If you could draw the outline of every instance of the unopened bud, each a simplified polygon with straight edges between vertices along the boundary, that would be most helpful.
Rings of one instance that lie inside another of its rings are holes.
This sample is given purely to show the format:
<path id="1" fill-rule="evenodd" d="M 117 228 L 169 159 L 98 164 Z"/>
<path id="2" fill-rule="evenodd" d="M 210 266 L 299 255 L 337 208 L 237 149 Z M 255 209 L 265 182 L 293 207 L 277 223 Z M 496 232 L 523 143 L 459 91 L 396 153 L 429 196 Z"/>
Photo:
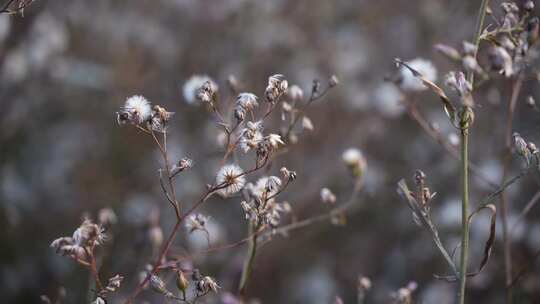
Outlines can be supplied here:
<path id="1" fill-rule="evenodd" d="M 178 271 L 177 273 L 176 282 L 178 289 L 184 293 L 185 293 L 187 289 L 189 286 L 189 282 L 186 278 L 182 271 Z"/>
<path id="2" fill-rule="evenodd" d="M 454 48 L 447 45 L 441 44 L 436 44 L 434 47 L 436 51 L 440 52 L 440 53 L 449 58 L 457 61 L 461 59 L 461 55 L 460 55 L 459 51 Z"/>

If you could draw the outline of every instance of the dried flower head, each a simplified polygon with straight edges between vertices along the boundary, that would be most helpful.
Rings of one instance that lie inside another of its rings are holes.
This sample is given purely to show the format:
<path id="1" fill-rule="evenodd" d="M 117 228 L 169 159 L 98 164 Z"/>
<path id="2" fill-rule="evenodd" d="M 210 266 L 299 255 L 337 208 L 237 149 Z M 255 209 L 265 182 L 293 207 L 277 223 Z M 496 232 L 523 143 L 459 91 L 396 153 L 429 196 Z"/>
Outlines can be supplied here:
<path id="1" fill-rule="evenodd" d="M 177 164 L 174 165 L 171 171 L 172 171 L 173 176 L 176 173 L 184 171 L 192 168 L 193 166 L 193 160 L 185 157 L 185 158 L 180 159 Z"/>
<path id="2" fill-rule="evenodd" d="M 201 280 L 197 282 L 197 291 L 202 294 L 205 294 L 212 291 L 213 292 L 217 293 L 220 287 L 217 283 L 212 277 L 206 276 L 201 279 Z"/>
<path id="3" fill-rule="evenodd" d="M 276 148 L 280 145 L 284 145 L 285 144 L 282 140 L 280 135 L 272 133 L 265 137 L 265 141 L 267 141 L 271 147 L 275 149 Z"/>
<path id="4" fill-rule="evenodd" d="M 74 259 L 84 261 L 87 259 L 87 248 L 93 249 L 94 246 L 102 244 L 106 239 L 103 228 L 99 225 L 93 223 L 87 219 L 75 231 L 72 237 L 62 237 L 55 240 L 51 243 L 50 247 L 54 248 L 57 253 Z"/>
<path id="5" fill-rule="evenodd" d="M 118 289 L 119 289 L 124 278 L 124 277 L 118 274 L 116 274 L 116 275 L 110 278 L 109 277 L 108 284 L 105 288 L 108 292 L 114 292 Z"/>
<path id="6" fill-rule="evenodd" d="M 198 92 L 202 85 L 207 81 L 211 82 L 213 87 L 217 90 L 218 88 L 217 84 L 207 75 L 193 75 L 184 83 L 183 88 L 183 94 L 185 101 L 189 104 L 195 104 L 197 97 Z"/>
<path id="7" fill-rule="evenodd" d="M 117 120 L 120 125 L 125 124 L 140 124 L 151 119 L 152 113 L 151 106 L 147 99 L 140 95 L 136 95 L 127 99 L 121 111 L 117 112 Z"/>
<path id="8" fill-rule="evenodd" d="M 238 192 L 243 188 L 246 182 L 245 178 L 243 175 L 243 171 L 238 165 L 230 164 L 223 167 L 217 172 L 216 179 L 216 184 L 221 188 L 219 191 L 220 195 L 226 197 Z"/>
<path id="9" fill-rule="evenodd" d="M 272 196 L 276 194 L 279 190 L 281 186 L 281 179 L 275 176 L 265 176 L 258 179 L 255 185 L 250 184 L 250 191 L 253 196 L 257 198 L 262 200 L 267 199 Z"/>
<path id="10" fill-rule="evenodd" d="M 263 125 L 262 121 L 253 122 L 249 121 L 246 123 L 246 127 L 240 130 L 240 135 L 239 146 L 245 154 L 246 153 L 253 149 L 257 148 L 258 145 L 263 139 L 262 129 L 263 131 Z"/>
<path id="11" fill-rule="evenodd" d="M 295 180 L 297 177 L 297 175 L 295 171 L 291 171 L 287 169 L 289 168 L 283 167 L 280 170 L 280 172 L 282 175 L 283 180 Z"/>
<path id="12" fill-rule="evenodd" d="M 94 223 L 88 219 L 85 219 L 79 228 L 77 228 L 72 237 L 75 244 L 79 246 L 85 247 L 89 247 L 97 245 L 103 244 L 106 239 L 103 228 L 101 226 Z"/>
<path id="13" fill-rule="evenodd" d="M 402 89 L 409 91 L 419 91 L 426 90 L 427 88 L 418 77 L 413 74 L 411 70 L 404 66 L 401 66 L 400 70 L 401 80 L 400 85 Z M 410 67 L 418 72 L 424 77 L 432 82 L 436 81 L 437 77 L 437 70 L 431 61 L 421 58 L 417 58 L 407 63 Z"/>
<path id="14" fill-rule="evenodd" d="M 236 101 L 236 105 L 243 108 L 247 110 L 252 110 L 259 105 L 258 102 L 258 98 L 255 94 L 251 93 L 249 93 L 243 92 L 245 93 L 240 93 L 237 97 Z"/>
<path id="15" fill-rule="evenodd" d="M 268 85 L 265 91 L 265 95 L 268 102 L 273 103 L 275 103 L 280 96 L 287 92 L 288 87 L 288 83 L 284 76 L 280 74 L 276 74 L 271 76 L 270 76 L 268 80 Z"/>
<path id="16" fill-rule="evenodd" d="M 213 104 L 216 99 L 217 88 L 212 81 L 208 80 L 206 80 L 198 90 L 197 93 L 197 99 L 203 103 L 212 104 Z"/>
<path id="17" fill-rule="evenodd" d="M 516 132 L 512 135 L 514 143 L 514 147 L 516 151 L 525 161 L 527 165 L 527 168 L 530 164 L 531 160 L 531 154 L 526 142 L 520 135 L 520 134 Z"/>
<path id="18" fill-rule="evenodd" d="M 252 111 L 254 108 L 258 106 L 258 97 L 255 95 L 251 93 L 240 93 L 237 98 L 236 100 L 236 104 L 234 110 L 234 114 L 235 118 L 239 121 L 243 121 L 245 118 L 246 114 L 248 111 Z"/>
<path id="19" fill-rule="evenodd" d="M 337 76 L 336 75 L 332 75 L 329 79 L 328 85 L 330 86 L 328 87 L 334 87 L 338 85 L 339 84 L 339 80 Z"/>
<path id="20" fill-rule="evenodd" d="M 166 132 L 167 126 L 170 119 L 174 114 L 174 112 L 169 112 L 164 108 L 156 104 L 153 108 L 151 120 L 151 126 L 152 130 L 159 132 Z"/>

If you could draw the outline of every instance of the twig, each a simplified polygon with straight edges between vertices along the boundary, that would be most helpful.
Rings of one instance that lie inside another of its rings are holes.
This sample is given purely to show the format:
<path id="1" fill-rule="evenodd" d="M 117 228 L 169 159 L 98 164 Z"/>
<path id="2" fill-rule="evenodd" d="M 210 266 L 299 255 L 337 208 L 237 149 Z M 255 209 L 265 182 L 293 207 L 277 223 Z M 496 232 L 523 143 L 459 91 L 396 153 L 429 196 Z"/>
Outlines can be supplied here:
<path id="1" fill-rule="evenodd" d="M 524 219 L 527 214 L 534 206 L 539 200 L 540 202 L 540 190 L 535 193 L 535 194 L 529 201 L 524 208 L 512 226 L 510 230 L 509 236 L 511 237 L 515 231 L 515 230 L 520 222 Z"/>
<path id="2" fill-rule="evenodd" d="M 523 73 L 520 73 L 512 86 L 512 91 L 510 100 L 507 109 L 507 117 L 504 142 L 505 140 L 505 147 L 503 157 L 502 155 L 503 166 L 502 181 L 508 175 L 512 158 L 512 131 L 513 119 L 517 102 L 523 81 Z M 503 245 L 505 272 L 505 277 L 506 285 L 509 286 L 512 279 L 512 266 L 511 243 L 511 235 L 509 235 L 508 230 L 507 212 L 508 206 L 507 197 L 504 191 L 501 195 L 501 219 L 502 225 Z M 512 304 L 512 287 L 507 287 L 507 304 Z"/>
<path id="3" fill-rule="evenodd" d="M 537 251 L 531 260 L 519 270 L 515 277 L 511 280 L 507 286 L 507 288 L 510 288 L 514 286 L 519 280 L 522 277 L 529 271 L 533 268 L 532 267 L 536 262 L 536 261 L 540 256 L 540 251 Z"/>

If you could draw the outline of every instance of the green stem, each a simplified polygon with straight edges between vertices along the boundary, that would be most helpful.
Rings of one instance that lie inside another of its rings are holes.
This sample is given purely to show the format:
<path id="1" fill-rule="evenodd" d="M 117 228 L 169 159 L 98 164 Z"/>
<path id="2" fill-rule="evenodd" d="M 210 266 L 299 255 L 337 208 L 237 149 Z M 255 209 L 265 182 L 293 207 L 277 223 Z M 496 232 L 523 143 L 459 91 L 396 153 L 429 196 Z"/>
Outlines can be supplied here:
<path id="1" fill-rule="evenodd" d="M 460 132 L 462 133 L 461 149 L 462 171 L 462 234 L 461 251 L 460 270 L 459 274 L 460 280 L 458 298 L 460 304 L 465 304 L 465 294 L 468 260 L 469 238 L 468 211 L 469 207 L 468 170 L 468 140 L 469 138 L 468 129 L 464 129 Z"/>
<path id="2" fill-rule="evenodd" d="M 249 243 L 248 253 L 245 259 L 239 287 L 239 293 L 241 296 L 245 295 L 247 284 L 251 275 L 256 254 L 257 244 L 257 239 L 258 237 L 256 233 L 254 233 L 257 229 L 258 224 L 255 222 L 250 222 L 249 227 L 249 235 L 253 235 Z"/>
<path id="3" fill-rule="evenodd" d="M 478 14 L 478 17 L 476 25 L 476 29 L 473 43 L 476 47 L 476 49 L 474 53 L 474 58 L 478 57 L 477 56 L 478 51 L 480 42 L 480 38 L 483 30 L 483 26 L 488 6 L 489 2 L 489 0 L 482 0 Z M 471 83 L 471 87 L 473 87 L 474 81 L 474 73 L 475 72 L 471 71 L 467 73 L 467 80 Z"/>
<path id="4" fill-rule="evenodd" d="M 465 303 L 465 296 L 468 260 L 469 240 L 468 210 L 469 208 L 469 190 L 468 169 L 469 165 L 468 160 L 468 152 L 469 128 L 472 122 L 462 121 L 462 124 L 468 125 L 461 130 L 462 140 L 461 139 L 462 184 L 462 229 L 461 256 L 459 274 L 460 280 L 459 280 L 458 303 L 463 304 Z M 474 58 L 477 57 L 480 41 L 480 37 L 483 30 L 484 22 L 489 2 L 489 0 L 482 0 L 479 11 L 473 43 L 476 47 Z M 467 75 L 467 79 L 473 88 L 474 86 L 474 72 L 470 71 Z"/>

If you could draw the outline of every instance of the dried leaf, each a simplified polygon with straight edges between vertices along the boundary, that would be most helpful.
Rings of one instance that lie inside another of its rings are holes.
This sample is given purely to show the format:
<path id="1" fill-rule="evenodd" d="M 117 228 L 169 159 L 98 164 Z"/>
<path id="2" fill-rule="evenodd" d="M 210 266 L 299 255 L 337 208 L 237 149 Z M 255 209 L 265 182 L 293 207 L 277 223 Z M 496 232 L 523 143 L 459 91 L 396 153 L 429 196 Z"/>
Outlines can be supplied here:
<path id="1" fill-rule="evenodd" d="M 493 244 L 495 239 L 496 223 L 496 209 L 495 205 L 491 204 L 487 204 L 482 206 L 481 206 L 468 216 L 468 224 L 471 225 L 472 220 L 478 213 L 484 209 L 489 210 L 491 214 L 490 219 L 490 230 L 488 238 L 484 246 L 484 254 L 479 266 L 479 268 L 475 272 L 467 273 L 467 277 L 473 277 L 481 273 L 484 268 L 489 260 L 492 250 Z M 455 276 L 439 276 L 435 275 L 435 278 L 445 280 L 449 282 L 454 282 L 459 279 Z"/>
<path id="2" fill-rule="evenodd" d="M 487 204 L 487 205 L 479 207 L 479 208 L 469 215 L 469 225 L 471 225 L 472 220 L 474 216 L 484 209 L 490 210 L 491 215 L 491 219 L 489 236 L 484 246 L 484 255 L 479 266 L 478 270 L 474 273 L 467 275 L 472 276 L 479 274 L 483 269 L 489 260 L 495 238 L 496 222 L 496 215 L 497 213 L 495 205 L 491 204 Z"/>
<path id="3" fill-rule="evenodd" d="M 411 71 L 413 75 L 422 81 L 422 83 L 440 97 L 441 101 L 442 101 L 445 112 L 452 122 L 454 123 L 456 115 L 456 110 L 450 100 L 442 89 L 434 83 L 425 77 L 419 72 L 402 60 L 396 57 L 394 60 L 398 67 L 403 66 Z"/>

